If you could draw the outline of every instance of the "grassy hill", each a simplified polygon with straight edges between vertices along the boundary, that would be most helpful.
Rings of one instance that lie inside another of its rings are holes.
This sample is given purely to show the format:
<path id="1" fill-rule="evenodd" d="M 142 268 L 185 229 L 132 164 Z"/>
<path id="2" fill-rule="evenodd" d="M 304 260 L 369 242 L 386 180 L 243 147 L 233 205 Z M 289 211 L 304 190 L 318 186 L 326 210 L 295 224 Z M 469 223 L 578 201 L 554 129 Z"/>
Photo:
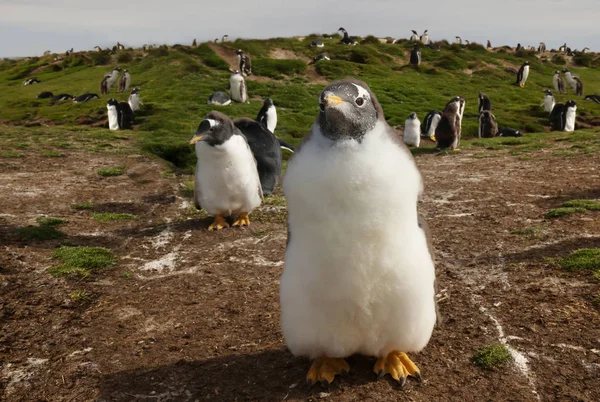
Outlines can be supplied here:
<path id="1" fill-rule="evenodd" d="M 365 38 L 362 45 L 351 47 L 338 44 L 338 37 L 326 40 L 324 49 L 311 49 L 309 45 L 314 37 L 308 36 L 301 40 L 297 38 L 276 38 L 268 40 L 239 40 L 222 44 L 205 43 L 195 47 L 182 46 L 160 47 L 146 51 L 130 49 L 113 54 L 102 52 L 77 53 L 58 61 L 53 60 L 55 55 L 18 61 L 5 60 L 0 65 L 0 123 L 11 125 L 43 125 L 37 131 L 56 130 L 50 126 L 98 126 L 88 130 L 102 132 L 106 118 L 106 97 L 84 104 L 65 102 L 52 106 L 48 99 L 34 99 L 41 90 L 77 95 L 87 92 L 98 93 L 101 77 L 115 66 L 131 70 L 133 86 L 140 87 L 145 106 L 136 114 L 134 137 L 139 139 L 143 148 L 168 160 L 186 171 L 194 169 L 195 157 L 187 143 L 203 116 L 215 107 L 207 105 L 207 98 L 215 91 L 227 89 L 230 66 L 235 66 L 235 49 L 241 48 L 252 56 L 254 75 L 246 79 L 251 100 L 249 104 L 234 104 L 220 109 L 231 117 L 255 117 L 265 97 L 271 97 L 277 106 L 279 118 L 276 135 L 292 143 L 298 143 L 311 126 L 318 111 L 317 96 L 329 81 L 353 75 L 369 83 L 381 102 L 389 124 L 402 127 L 407 116 L 414 110 L 422 120 L 431 109 L 441 110 L 452 96 L 461 95 L 467 100 L 462 132 L 465 138 L 476 136 L 478 123 L 477 96 L 479 91 L 486 92 L 493 102 L 493 110 L 500 127 L 513 127 L 530 134 L 549 131 L 548 115 L 539 107 L 545 88 L 551 88 L 553 71 L 567 67 L 583 80 L 586 94 L 600 93 L 599 58 L 594 55 L 583 55 L 572 60 L 548 53 L 541 57 L 532 52 L 499 48 L 489 51 L 477 43 L 466 46 L 439 42 L 440 52 L 422 47 L 423 64 L 418 69 L 408 65 L 408 53 L 413 45 L 407 41 L 394 44 L 382 44 L 374 37 Z M 600 123 L 600 105 L 570 95 L 555 95 L 558 102 L 577 99 L 579 128 L 590 128 Z M 515 75 L 507 70 L 516 69 L 526 60 L 531 63 L 531 74 L 524 90 L 515 85 Z M 310 59 L 326 51 L 332 60 L 309 65 Z M 22 86 L 23 79 L 34 76 L 41 80 L 41 84 Z M 125 101 L 129 94 L 117 94 L 115 87 L 110 96 Z"/>

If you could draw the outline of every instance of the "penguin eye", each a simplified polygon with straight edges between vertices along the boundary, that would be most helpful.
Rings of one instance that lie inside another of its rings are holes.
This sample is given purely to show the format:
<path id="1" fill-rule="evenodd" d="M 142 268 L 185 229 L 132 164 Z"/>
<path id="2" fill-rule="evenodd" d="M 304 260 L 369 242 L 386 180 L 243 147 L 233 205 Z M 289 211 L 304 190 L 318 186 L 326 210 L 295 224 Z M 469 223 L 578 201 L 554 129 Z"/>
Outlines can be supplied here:
<path id="1" fill-rule="evenodd" d="M 360 97 L 358 97 L 355 101 L 356 105 L 361 106 L 363 106 L 364 102 L 364 98 Z"/>

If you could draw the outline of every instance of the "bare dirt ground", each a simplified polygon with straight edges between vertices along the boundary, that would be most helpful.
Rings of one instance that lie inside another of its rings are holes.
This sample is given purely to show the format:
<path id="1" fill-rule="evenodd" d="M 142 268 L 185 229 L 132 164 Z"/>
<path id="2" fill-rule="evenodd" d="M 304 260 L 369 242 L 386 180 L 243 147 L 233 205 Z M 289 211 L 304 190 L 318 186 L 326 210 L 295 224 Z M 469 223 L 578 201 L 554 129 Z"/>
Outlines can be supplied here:
<path id="1" fill-rule="evenodd" d="M 277 199 L 253 214 L 250 228 L 208 232 L 209 218 L 193 212 L 189 200 L 179 195 L 184 178 L 166 174 L 167 166 L 162 161 L 142 155 L 93 153 L 77 149 L 58 159 L 42 158 L 32 151 L 23 150 L 24 158 L 0 158 L 0 401 L 69 401 L 324 400 L 347 401 L 385 400 L 428 401 L 600 401 L 600 309 L 594 298 L 600 291 L 600 284 L 587 274 L 562 272 L 545 259 L 565 256 L 577 248 L 600 247 L 600 215 L 596 211 L 553 220 L 542 219 L 545 213 L 568 199 L 600 199 L 600 161 L 597 155 L 578 158 L 550 155 L 549 151 L 539 150 L 525 158 L 483 149 L 465 150 L 454 155 L 426 155 L 416 158 L 426 183 L 421 209 L 431 226 L 436 250 L 442 324 L 435 330 L 428 346 L 420 353 L 410 355 L 421 368 L 424 382 L 409 381 L 403 389 L 388 378 L 378 381 L 372 370 L 374 358 L 358 356 L 349 359 L 353 372 L 326 389 L 319 386 L 307 389 L 304 380 L 310 361 L 292 356 L 286 349 L 279 326 L 278 282 L 282 271 L 286 238 L 285 209 Z M 86 279 L 55 278 L 46 271 L 57 264 L 50 256 L 59 244 L 99 246 L 110 248 L 120 260 L 117 267 Z M 31 224 L 40 216 L 60 217 L 69 221 L 59 229 L 67 235 L 63 240 L 23 242 L 13 230 Z M 469 360 L 478 349 L 496 343 L 506 344 L 516 360 L 504 369 L 483 370 Z M 94 220 L 90 211 L 73 210 L 71 204 L 93 202 L 95 211 L 137 214 L 137 220 L 102 223 Z M 98 177 L 97 168 L 127 165 L 125 176 Z M 91 296 L 88 301 L 74 302 L 67 295 L 75 290 L 86 290 Z M 538 235 L 530 237 L 510 232 L 534 226 L 543 227 Z"/>

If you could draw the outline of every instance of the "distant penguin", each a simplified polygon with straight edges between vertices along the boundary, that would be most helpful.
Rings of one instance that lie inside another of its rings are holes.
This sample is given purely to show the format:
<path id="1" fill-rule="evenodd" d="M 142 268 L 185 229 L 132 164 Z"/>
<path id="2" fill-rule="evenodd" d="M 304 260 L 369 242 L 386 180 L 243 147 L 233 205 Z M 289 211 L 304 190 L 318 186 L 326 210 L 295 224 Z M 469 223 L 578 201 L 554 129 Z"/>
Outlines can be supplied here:
<path id="1" fill-rule="evenodd" d="M 275 106 L 271 98 L 266 98 L 261 109 L 258 114 L 256 119 L 259 123 L 264 125 L 271 133 L 274 133 L 277 123 L 277 114 Z"/>
<path id="2" fill-rule="evenodd" d="M 530 69 L 528 61 L 525 61 L 520 68 L 517 73 L 517 79 L 516 84 L 518 85 L 522 88 L 524 88 L 526 82 L 529 74 L 529 69 Z"/>
<path id="3" fill-rule="evenodd" d="M 459 36 L 455 36 L 455 43 L 461 45 L 462 45 L 462 38 Z"/>
<path id="4" fill-rule="evenodd" d="M 491 138 L 496 136 L 498 131 L 497 123 L 494 115 L 488 110 L 484 110 L 480 112 L 479 121 L 478 138 Z"/>
<path id="5" fill-rule="evenodd" d="M 106 86 L 107 92 L 105 93 L 110 93 L 112 87 L 118 80 L 118 76 L 121 69 L 118 66 L 111 71 L 111 73 L 105 74 L 105 77 L 107 77 Z"/>
<path id="6" fill-rule="evenodd" d="M 544 106 L 544 110 L 549 113 L 551 113 L 553 109 L 556 102 L 554 97 L 551 91 L 549 90 L 545 90 L 545 95 L 543 100 L 540 106 Z"/>
<path id="7" fill-rule="evenodd" d="M 36 97 L 36 99 L 43 99 L 50 98 L 54 96 L 52 92 L 46 91 L 42 91 L 44 92 L 40 92 Z"/>
<path id="8" fill-rule="evenodd" d="M 567 69 L 563 69 L 562 72 L 564 74 L 565 80 L 568 86 L 574 90 L 575 90 L 576 86 L 572 73 Z"/>
<path id="9" fill-rule="evenodd" d="M 23 86 L 31 85 L 36 84 L 41 82 L 41 81 L 34 77 L 28 79 L 23 82 Z"/>
<path id="10" fill-rule="evenodd" d="M 239 67 L 239 71 L 241 72 L 243 76 L 248 76 L 252 74 L 251 67 L 251 62 L 250 57 L 246 54 L 240 49 L 239 48 L 236 52 L 238 60 Z"/>
<path id="11" fill-rule="evenodd" d="M 442 116 L 435 132 L 435 137 L 438 149 L 443 149 L 448 148 L 452 150 L 457 150 L 460 142 L 462 118 L 465 103 L 463 98 L 459 96 L 456 96 L 447 103 L 442 114 Z"/>
<path id="12" fill-rule="evenodd" d="M 118 88 L 118 92 L 123 92 L 128 91 L 131 83 L 131 76 L 128 70 L 126 68 L 123 75 L 119 81 Z"/>
<path id="13" fill-rule="evenodd" d="M 576 102 L 572 100 L 568 100 L 565 104 L 557 103 L 553 109 L 550 115 L 550 122 L 553 130 L 559 131 L 570 132 L 574 131 L 575 127 L 576 113 Z"/>
<path id="14" fill-rule="evenodd" d="M 47 56 L 51 54 L 51 51 L 50 50 L 46 50 L 43 54 L 43 56 Z"/>
<path id="15" fill-rule="evenodd" d="M 518 130 L 517 130 L 510 128 L 505 128 L 503 129 L 498 131 L 497 136 L 504 137 L 521 137 L 523 136 L 521 132 Z"/>
<path id="16" fill-rule="evenodd" d="M 208 102 L 207 103 L 211 105 L 223 106 L 227 106 L 231 104 L 231 99 L 227 93 L 220 91 L 214 93 L 208 98 Z"/>
<path id="17" fill-rule="evenodd" d="M 246 118 L 234 119 L 234 126 L 239 129 L 246 138 L 254 156 L 263 194 L 268 195 L 274 191 L 281 177 L 282 157 L 280 143 L 273 133 L 257 121 Z"/>
<path id="18" fill-rule="evenodd" d="M 341 44 L 351 45 L 355 45 L 357 44 L 356 41 L 350 38 L 348 32 L 342 27 L 341 26 L 338 30 L 339 33 L 340 31 L 343 35 L 343 37 L 340 41 Z"/>
<path id="19" fill-rule="evenodd" d="M 228 37 L 228 35 L 226 34 L 222 36 L 221 41 L 223 43 L 225 43 L 227 41 Z"/>
<path id="20" fill-rule="evenodd" d="M 585 100 L 591 101 L 596 103 L 600 104 L 600 95 L 587 95 L 586 97 L 585 95 Z"/>
<path id="21" fill-rule="evenodd" d="M 309 64 L 313 64 L 321 60 L 331 60 L 329 56 L 327 54 L 323 53 L 322 53 L 313 58 L 313 61 Z"/>
<path id="22" fill-rule="evenodd" d="M 411 30 L 412 34 L 409 40 L 412 42 L 417 42 L 419 40 L 419 36 L 416 30 Z"/>
<path id="23" fill-rule="evenodd" d="M 436 110 L 431 110 L 426 116 L 423 122 L 421 129 L 422 135 L 428 137 L 435 142 L 435 131 L 438 125 L 442 115 L 442 113 Z"/>
<path id="24" fill-rule="evenodd" d="M 487 40 L 487 44 L 486 48 L 488 49 L 492 49 L 492 45 L 490 40 Z"/>
<path id="25" fill-rule="evenodd" d="M 139 90 L 141 89 L 137 88 L 133 88 L 130 93 L 128 100 L 128 102 L 133 112 L 137 111 L 143 103 L 140 97 Z"/>
<path id="26" fill-rule="evenodd" d="M 581 53 L 585 54 L 589 49 L 590 51 L 589 47 L 584 47 L 581 52 Z"/>
<path id="27" fill-rule="evenodd" d="M 573 78 L 575 85 L 574 83 L 575 88 L 575 92 L 576 96 L 583 96 L 584 90 L 583 84 L 579 78 L 575 76 Z"/>
<path id="28" fill-rule="evenodd" d="M 119 43 L 118 41 L 116 46 L 118 50 L 123 50 L 125 49 L 124 45 L 120 44 L 120 41 Z"/>
<path id="29" fill-rule="evenodd" d="M 544 42 L 540 42 L 538 49 L 538 52 L 541 53 L 547 52 L 546 51 L 546 46 Z"/>
<path id="30" fill-rule="evenodd" d="M 98 99 L 99 99 L 99 96 L 96 94 L 90 93 L 87 93 L 80 95 L 73 98 L 73 102 L 76 103 L 85 103 L 91 100 Z"/>
<path id="31" fill-rule="evenodd" d="M 465 45 L 468 45 L 466 46 L 470 45 L 470 41 L 469 40 L 465 40 Z"/>
<path id="32" fill-rule="evenodd" d="M 311 48 L 315 48 L 320 47 L 318 48 L 324 47 L 324 44 L 322 40 L 313 40 L 310 45 Z"/>
<path id="33" fill-rule="evenodd" d="M 195 38 L 194 38 L 192 43 L 192 47 L 197 47 L 197 42 Z"/>
<path id="34" fill-rule="evenodd" d="M 116 130 L 131 129 L 133 125 L 134 115 L 129 103 L 125 102 L 119 102 L 111 97 L 107 103 L 109 130 Z"/>
<path id="35" fill-rule="evenodd" d="M 230 89 L 231 99 L 236 102 L 243 103 L 247 102 L 248 96 L 246 84 L 244 79 L 242 75 L 238 70 L 234 70 L 231 75 L 229 83 Z"/>
<path id="36" fill-rule="evenodd" d="M 560 74 L 560 71 L 555 71 L 553 78 L 553 86 L 556 92 L 560 94 L 566 94 L 567 92 L 565 83 L 563 79 Z"/>
<path id="37" fill-rule="evenodd" d="M 412 112 L 409 116 L 405 123 L 403 135 L 403 142 L 409 146 L 413 146 L 418 148 L 420 144 L 421 133 L 420 124 L 421 124 L 415 112 Z"/>
<path id="38" fill-rule="evenodd" d="M 50 105 L 54 105 L 57 102 L 67 100 L 71 100 L 75 97 L 73 95 L 67 94 L 60 94 L 52 97 L 50 101 Z"/>
<path id="39" fill-rule="evenodd" d="M 101 95 L 108 94 L 108 81 L 110 77 L 110 75 L 105 75 L 101 81 L 100 86 L 100 93 Z"/>
<path id="40" fill-rule="evenodd" d="M 488 96 L 484 93 L 483 92 L 479 92 L 478 101 L 478 109 L 479 113 L 480 113 L 485 110 L 490 111 L 492 110 L 492 106 L 491 101 Z"/>
<path id="41" fill-rule="evenodd" d="M 421 52 L 418 44 L 416 43 L 415 42 L 413 49 L 410 54 L 410 65 L 416 66 L 420 65 L 421 61 Z"/>
<path id="42" fill-rule="evenodd" d="M 428 30 L 426 29 L 423 34 L 420 38 L 421 43 L 424 45 L 428 45 L 430 41 L 429 38 L 428 34 Z"/>
<path id="43" fill-rule="evenodd" d="M 518 43 L 515 49 L 516 52 L 519 52 L 522 48 L 521 44 L 519 43 Z"/>

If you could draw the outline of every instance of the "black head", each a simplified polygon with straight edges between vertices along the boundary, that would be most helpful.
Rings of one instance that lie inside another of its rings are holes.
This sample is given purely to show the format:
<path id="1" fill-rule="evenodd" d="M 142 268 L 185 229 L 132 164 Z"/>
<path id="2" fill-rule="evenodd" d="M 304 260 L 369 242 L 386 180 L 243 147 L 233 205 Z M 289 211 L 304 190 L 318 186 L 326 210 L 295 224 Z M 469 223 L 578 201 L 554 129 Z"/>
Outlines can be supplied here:
<path id="1" fill-rule="evenodd" d="M 415 30 L 411 30 L 412 33 L 416 35 L 418 35 L 417 31 Z"/>
<path id="2" fill-rule="evenodd" d="M 237 130 L 234 125 L 232 120 L 224 114 L 216 111 L 212 111 L 207 114 L 198 127 L 194 137 L 189 142 L 190 145 L 200 141 L 207 142 L 210 146 L 220 145 L 229 139 Z"/>
<path id="3" fill-rule="evenodd" d="M 340 31 L 345 32 L 346 30 L 342 27 L 341 27 L 337 30 Z"/>
<path id="4" fill-rule="evenodd" d="M 263 104 L 268 107 L 274 106 L 273 100 L 271 98 L 267 98 L 265 99 Z"/>
<path id="5" fill-rule="evenodd" d="M 483 100 L 488 97 L 487 96 L 485 93 L 482 92 L 479 92 L 479 99 Z"/>
<path id="6" fill-rule="evenodd" d="M 112 98 L 107 101 L 107 105 L 108 107 L 112 106 L 117 107 L 119 106 L 119 102 L 116 99 Z"/>
<path id="7" fill-rule="evenodd" d="M 565 103 L 565 109 L 567 108 L 576 107 L 576 102 L 574 100 L 570 100 Z"/>
<path id="8" fill-rule="evenodd" d="M 416 112 L 412 112 L 408 117 L 408 119 L 409 119 L 413 120 L 417 118 L 417 114 Z"/>
<path id="9" fill-rule="evenodd" d="M 548 90 L 548 89 L 544 91 L 546 95 L 551 96 L 553 95 L 551 91 L 552 90 Z"/>
<path id="10" fill-rule="evenodd" d="M 134 88 L 131 90 L 131 94 L 139 94 L 140 88 Z"/>
<path id="11" fill-rule="evenodd" d="M 569 70 L 567 69 L 563 69 L 562 72 L 565 73 L 569 72 Z"/>
<path id="12" fill-rule="evenodd" d="M 560 74 L 560 72 L 558 69 L 556 72 L 555 70 L 555 75 Z"/>
<path id="13" fill-rule="evenodd" d="M 239 48 L 236 52 L 237 55 L 239 55 L 243 54 L 243 51 L 240 49 Z"/>
<path id="14" fill-rule="evenodd" d="M 128 71 L 128 69 L 126 69 L 125 68 L 124 73 L 127 73 Z"/>
<path id="15" fill-rule="evenodd" d="M 323 134 L 328 138 L 333 140 L 350 139 L 361 141 L 363 136 L 374 127 L 378 120 L 383 118 L 383 112 L 376 98 L 366 83 L 352 79 L 334 82 L 323 90 L 319 98 L 320 112 L 318 118 L 318 123 Z"/>

